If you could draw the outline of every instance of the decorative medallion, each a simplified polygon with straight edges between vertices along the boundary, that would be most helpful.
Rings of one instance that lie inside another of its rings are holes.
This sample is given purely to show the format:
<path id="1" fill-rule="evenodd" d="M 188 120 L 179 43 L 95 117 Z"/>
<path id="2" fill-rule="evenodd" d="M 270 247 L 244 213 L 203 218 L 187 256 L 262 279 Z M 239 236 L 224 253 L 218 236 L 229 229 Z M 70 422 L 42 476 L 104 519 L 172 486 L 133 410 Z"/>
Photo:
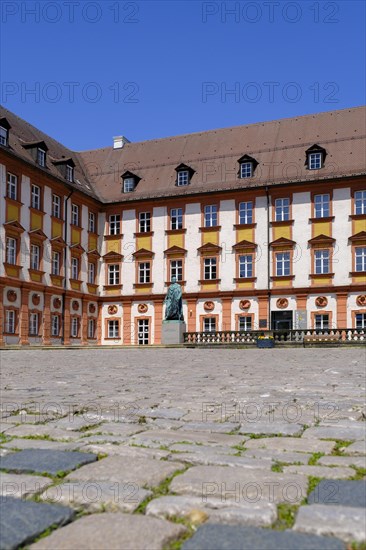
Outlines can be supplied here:
<path id="1" fill-rule="evenodd" d="M 210 301 L 206 301 L 204 304 L 204 307 L 205 311 L 213 311 L 215 307 L 215 306 L 214 302 Z"/>
<path id="2" fill-rule="evenodd" d="M 251 305 L 249 300 L 241 300 L 239 303 L 239 308 L 242 310 L 246 310 L 250 308 L 250 304 Z"/>
<path id="3" fill-rule="evenodd" d="M 286 298 L 279 298 L 276 303 L 277 307 L 280 309 L 286 309 L 288 307 L 289 303 L 288 299 Z"/>
<path id="4" fill-rule="evenodd" d="M 138 312 L 141 313 L 146 313 L 148 310 L 148 305 L 146 304 L 139 304 L 138 307 Z"/>
<path id="5" fill-rule="evenodd" d="M 359 295 L 356 300 L 357 305 L 361 307 L 366 306 L 366 295 Z"/>
<path id="6" fill-rule="evenodd" d="M 79 307 L 79 302 L 77 300 L 73 300 L 71 306 L 72 304 L 72 308 L 74 311 L 78 311 L 80 306 Z"/>
<path id="7" fill-rule="evenodd" d="M 109 315 L 113 315 L 117 313 L 118 310 L 117 305 L 109 305 L 108 308 L 108 313 Z"/>
<path id="8" fill-rule="evenodd" d="M 89 303 L 89 312 L 91 313 L 95 313 L 96 309 L 96 308 L 95 304 L 91 303 L 90 305 Z"/>
<path id="9" fill-rule="evenodd" d="M 39 305 L 41 298 L 39 294 L 34 293 L 33 295 L 32 293 L 32 304 L 36 306 Z"/>
<path id="10" fill-rule="evenodd" d="M 324 296 L 320 296 L 316 298 L 315 302 L 316 306 L 320 307 L 324 307 L 327 306 L 328 302 L 328 299 Z"/>
<path id="11" fill-rule="evenodd" d="M 55 309 L 59 309 L 60 308 L 62 303 L 61 304 L 61 299 L 59 298 L 54 298 L 53 302 L 53 306 Z"/>
<path id="12" fill-rule="evenodd" d="M 7 294 L 7 298 L 9 302 L 15 302 L 17 298 L 17 293 L 13 290 L 8 290 Z"/>

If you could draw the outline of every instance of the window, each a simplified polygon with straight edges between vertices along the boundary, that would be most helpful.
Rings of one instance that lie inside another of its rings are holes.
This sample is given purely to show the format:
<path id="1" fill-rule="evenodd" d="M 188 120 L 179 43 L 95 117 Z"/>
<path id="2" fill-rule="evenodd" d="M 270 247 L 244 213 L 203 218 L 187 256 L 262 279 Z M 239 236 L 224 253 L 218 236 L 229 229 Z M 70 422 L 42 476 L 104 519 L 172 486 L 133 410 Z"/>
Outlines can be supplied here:
<path id="1" fill-rule="evenodd" d="M 141 212 L 139 215 L 139 231 L 144 233 L 152 231 L 151 230 L 151 216 L 150 212 Z"/>
<path id="2" fill-rule="evenodd" d="M 250 200 L 249 202 L 243 202 L 239 203 L 239 224 L 249 224 L 253 223 L 253 204 Z"/>
<path id="3" fill-rule="evenodd" d="M 239 319 L 239 330 L 242 331 L 248 331 L 252 330 L 252 320 L 251 316 L 240 316 Z"/>
<path id="4" fill-rule="evenodd" d="M 177 186 L 185 186 L 189 184 L 189 171 L 187 170 L 182 170 L 177 172 Z"/>
<path id="5" fill-rule="evenodd" d="M 288 221 L 289 219 L 290 206 L 290 202 L 289 198 L 280 198 L 275 200 L 275 221 Z"/>
<path id="6" fill-rule="evenodd" d="M 355 192 L 354 196 L 355 206 L 355 214 L 358 215 L 362 215 L 366 214 L 366 190 L 362 190 L 364 191 L 359 191 Z"/>
<path id="7" fill-rule="evenodd" d="M 69 165 L 66 165 L 66 178 L 69 182 L 73 182 L 74 180 L 74 167 Z"/>
<path id="8" fill-rule="evenodd" d="M 171 209 L 171 229 L 173 230 L 182 229 L 183 227 L 183 209 L 181 208 L 173 208 L 175 209 Z"/>
<path id="9" fill-rule="evenodd" d="M 171 260 L 170 265 L 170 281 L 174 280 L 172 279 L 175 278 L 177 282 L 178 281 L 182 281 L 183 277 L 183 261 L 181 260 Z"/>
<path id="10" fill-rule="evenodd" d="M 44 167 L 46 162 L 46 153 L 44 149 L 38 148 L 37 151 L 37 163 L 42 167 Z"/>
<path id="11" fill-rule="evenodd" d="M 329 329 L 329 315 L 327 314 L 319 314 L 315 315 L 315 329 L 323 330 L 324 329 Z"/>
<path id="12" fill-rule="evenodd" d="M 365 329 L 366 327 L 366 313 L 356 313 L 355 318 L 355 328 L 358 329 Z"/>
<path id="13" fill-rule="evenodd" d="M 41 199 L 41 194 L 39 186 L 33 184 L 31 187 L 31 207 L 35 209 L 40 210 L 41 202 L 40 197 Z"/>
<path id="14" fill-rule="evenodd" d="M 150 283 L 150 270 L 151 270 L 150 266 L 150 262 L 143 262 L 139 263 L 139 283 Z"/>
<path id="15" fill-rule="evenodd" d="M 123 179 L 123 189 L 124 193 L 132 192 L 134 190 L 135 186 L 135 181 L 133 177 L 127 177 Z"/>
<path id="16" fill-rule="evenodd" d="M 112 320 L 108 321 L 108 338 L 119 338 L 119 321 L 117 320 Z"/>
<path id="17" fill-rule="evenodd" d="M 77 226 L 79 225 L 79 206 L 75 204 L 72 204 L 71 211 L 71 224 Z"/>
<path id="18" fill-rule="evenodd" d="M 13 310 L 6 310 L 5 330 L 5 333 L 12 334 L 16 333 L 15 332 L 15 311 Z"/>
<path id="19" fill-rule="evenodd" d="M 243 178 L 248 178 L 252 177 L 253 173 L 253 166 L 251 162 L 242 162 L 240 166 L 240 177 Z"/>
<path id="20" fill-rule="evenodd" d="M 52 255 L 51 270 L 52 275 L 60 275 L 61 259 L 61 257 L 60 252 L 56 251 L 52 251 Z"/>
<path id="21" fill-rule="evenodd" d="M 320 169 L 322 166 L 322 156 L 323 156 L 322 152 L 315 152 L 313 153 L 309 153 L 309 160 L 308 158 L 309 169 L 312 170 Z"/>
<path id="22" fill-rule="evenodd" d="M 90 284 L 94 284 L 95 282 L 95 264 L 90 262 L 88 265 L 88 283 Z"/>
<path id="23" fill-rule="evenodd" d="M 289 276 L 290 274 L 290 254 L 289 252 L 286 252 L 282 253 L 277 253 L 276 256 L 276 276 Z"/>
<path id="24" fill-rule="evenodd" d="M 6 146 L 8 145 L 8 129 L 2 126 L 0 126 L 0 144 Z"/>
<path id="25" fill-rule="evenodd" d="M 39 317 L 38 313 L 31 313 L 29 319 L 29 334 L 33 336 L 37 336 L 39 331 Z"/>
<path id="26" fill-rule="evenodd" d="M 315 218 L 320 218 L 329 217 L 330 215 L 330 195 L 328 194 L 323 194 L 319 195 L 315 195 L 314 200 L 314 208 Z"/>
<path id="27" fill-rule="evenodd" d="M 53 194 L 52 197 L 52 216 L 56 218 L 61 218 L 61 197 L 57 195 Z"/>
<path id="28" fill-rule="evenodd" d="M 87 335 L 88 339 L 94 339 L 95 337 L 95 320 L 93 319 L 89 319 L 88 322 L 87 331 Z"/>
<path id="29" fill-rule="evenodd" d="M 253 259 L 252 255 L 241 255 L 243 256 L 239 256 L 239 277 L 242 278 L 248 278 L 253 276 Z"/>
<path id="30" fill-rule="evenodd" d="M 366 247 L 356 247 L 355 250 L 355 264 L 356 272 L 362 272 L 366 271 Z"/>
<path id="31" fill-rule="evenodd" d="M 120 268 L 118 264 L 112 264 L 108 265 L 108 284 L 111 285 L 119 285 L 120 283 Z"/>
<path id="32" fill-rule="evenodd" d="M 73 317 L 71 320 L 71 337 L 76 338 L 78 337 L 79 333 L 79 318 L 77 317 Z"/>
<path id="33" fill-rule="evenodd" d="M 32 244 L 31 243 L 30 258 L 30 268 L 34 270 L 39 270 L 40 266 L 40 246 Z"/>
<path id="34" fill-rule="evenodd" d="M 95 233 L 96 231 L 96 217 L 94 212 L 89 212 L 88 217 L 88 231 L 92 233 Z"/>
<path id="35" fill-rule="evenodd" d="M 116 214 L 114 215 L 110 215 L 109 220 L 109 234 L 112 235 L 116 235 L 120 234 L 120 215 Z"/>
<path id="36" fill-rule="evenodd" d="M 217 226 L 217 206 L 215 205 L 206 205 L 204 208 L 204 226 L 206 227 L 210 227 Z"/>
<path id="37" fill-rule="evenodd" d="M 16 239 L 11 237 L 7 237 L 6 242 L 6 262 L 9 264 L 15 265 L 16 264 L 17 244 Z"/>
<path id="38" fill-rule="evenodd" d="M 315 254 L 315 273 L 318 274 L 326 274 L 330 272 L 330 254 L 329 250 L 316 250 L 314 256 Z"/>
<path id="39" fill-rule="evenodd" d="M 8 172 L 7 177 L 7 197 L 14 200 L 17 200 L 17 176 L 14 175 Z"/>
<path id="40" fill-rule="evenodd" d="M 207 280 L 213 280 L 217 278 L 217 262 L 216 258 L 205 258 L 204 261 L 204 279 Z"/>
<path id="41" fill-rule="evenodd" d="M 51 324 L 51 336 L 56 337 L 58 337 L 60 332 L 60 317 L 57 315 L 52 315 Z"/>
<path id="42" fill-rule="evenodd" d="M 78 258 L 72 257 L 71 260 L 71 278 L 77 280 L 78 280 L 79 274 L 79 262 Z"/>
<path id="43" fill-rule="evenodd" d="M 205 318 L 204 319 L 204 327 L 203 325 L 204 332 L 215 332 L 216 330 L 216 318 L 212 317 L 207 317 Z"/>

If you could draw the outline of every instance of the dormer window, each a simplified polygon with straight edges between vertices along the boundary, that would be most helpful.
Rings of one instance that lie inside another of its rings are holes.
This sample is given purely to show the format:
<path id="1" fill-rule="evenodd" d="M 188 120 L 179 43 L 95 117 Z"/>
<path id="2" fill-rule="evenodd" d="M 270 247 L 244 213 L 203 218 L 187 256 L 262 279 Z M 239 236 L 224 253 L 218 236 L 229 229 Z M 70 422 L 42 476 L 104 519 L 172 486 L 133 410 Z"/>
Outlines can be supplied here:
<path id="1" fill-rule="evenodd" d="M 0 145 L 7 146 L 8 146 L 9 142 L 9 130 L 11 127 L 6 118 L 1 118 L 0 121 Z"/>
<path id="2" fill-rule="evenodd" d="M 53 161 L 52 162 L 58 169 L 60 172 L 63 178 L 67 180 L 69 182 L 74 182 L 74 170 L 75 164 L 72 158 L 61 158 L 61 159 Z"/>
<path id="3" fill-rule="evenodd" d="M 258 164 L 258 162 L 253 158 L 247 155 L 245 155 L 238 160 L 240 168 L 239 167 L 239 172 L 238 174 L 240 179 L 250 178 L 253 177 L 256 168 Z"/>
<path id="4" fill-rule="evenodd" d="M 185 165 L 186 164 L 181 164 L 175 169 L 177 173 L 176 184 L 178 186 L 186 186 L 190 184 L 191 180 L 192 177 L 195 171 L 191 168 L 190 167 Z"/>
<path id="5" fill-rule="evenodd" d="M 38 148 L 37 151 L 37 164 L 42 167 L 45 167 L 46 161 L 46 151 L 40 148 Z"/>
<path id="6" fill-rule="evenodd" d="M 33 142 L 23 143 L 23 147 L 29 151 L 34 161 L 41 167 L 46 167 L 46 156 L 48 149 L 47 145 L 43 140 L 38 142 Z"/>
<path id="7" fill-rule="evenodd" d="M 134 174 L 128 171 L 127 171 L 121 176 L 123 181 L 123 193 L 128 193 L 133 192 L 141 178 Z"/>
<path id="8" fill-rule="evenodd" d="M 74 180 L 74 167 L 70 165 L 67 164 L 66 167 L 66 178 L 69 182 L 73 182 Z"/>
<path id="9" fill-rule="evenodd" d="M 325 149 L 315 144 L 306 151 L 306 160 L 305 164 L 309 170 L 317 170 L 321 169 L 324 165 L 325 157 L 326 157 L 326 153 Z"/>

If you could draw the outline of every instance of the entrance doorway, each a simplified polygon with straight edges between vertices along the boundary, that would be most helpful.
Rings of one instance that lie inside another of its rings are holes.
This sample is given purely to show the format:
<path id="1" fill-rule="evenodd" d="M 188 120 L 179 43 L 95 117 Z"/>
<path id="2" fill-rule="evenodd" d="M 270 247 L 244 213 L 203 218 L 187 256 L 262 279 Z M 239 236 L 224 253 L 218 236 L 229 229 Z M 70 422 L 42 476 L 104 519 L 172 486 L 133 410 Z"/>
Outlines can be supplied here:
<path id="1" fill-rule="evenodd" d="M 291 330 L 293 326 L 293 311 L 275 311 L 271 313 L 271 325 L 273 330 Z"/>
<path id="2" fill-rule="evenodd" d="M 149 343 L 149 319 L 139 319 L 138 322 L 138 344 L 141 345 L 148 345 Z"/>

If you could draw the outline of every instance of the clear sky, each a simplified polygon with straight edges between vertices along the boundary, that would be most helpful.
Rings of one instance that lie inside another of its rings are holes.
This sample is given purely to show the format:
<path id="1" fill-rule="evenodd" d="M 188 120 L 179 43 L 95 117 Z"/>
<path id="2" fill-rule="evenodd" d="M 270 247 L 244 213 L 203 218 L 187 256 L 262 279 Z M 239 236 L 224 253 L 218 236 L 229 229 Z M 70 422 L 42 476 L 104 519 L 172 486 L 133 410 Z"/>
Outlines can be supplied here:
<path id="1" fill-rule="evenodd" d="M 74 150 L 90 149 L 111 145 L 113 136 L 122 134 L 132 141 L 138 141 L 286 117 L 357 106 L 365 103 L 365 4 L 362 0 L 330 1 L 209 1 L 127 1 L 107 0 L 100 2 L 76 0 L 12 1 L 1 0 L 1 104 Z"/>

